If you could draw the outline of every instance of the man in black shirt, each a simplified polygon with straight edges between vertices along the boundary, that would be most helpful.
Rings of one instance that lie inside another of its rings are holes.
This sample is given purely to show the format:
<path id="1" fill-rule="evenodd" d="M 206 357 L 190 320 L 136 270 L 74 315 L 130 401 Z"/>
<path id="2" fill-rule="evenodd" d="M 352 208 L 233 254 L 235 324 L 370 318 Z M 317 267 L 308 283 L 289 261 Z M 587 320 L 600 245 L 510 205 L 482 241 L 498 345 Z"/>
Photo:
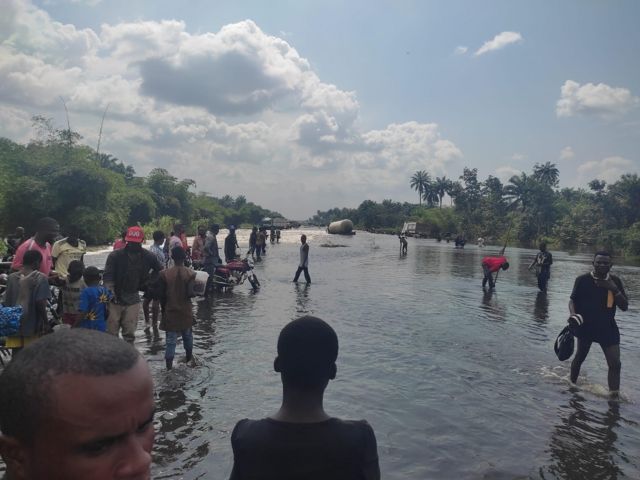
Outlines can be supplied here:
<path id="1" fill-rule="evenodd" d="M 574 384 L 579 376 L 580 368 L 587 356 L 592 343 L 599 343 L 604 353 L 608 366 L 608 386 L 612 396 L 617 396 L 619 391 L 621 366 L 620 357 L 620 334 L 615 320 L 616 306 L 625 312 L 628 307 L 628 300 L 621 281 L 618 277 L 609 273 L 612 265 L 610 254 L 601 250 L 595 254 L 593 262 L 593 271 L 576 278 L 569 305 L 569 309 L 572 316 L 578 314 L 582 316 L 583 322 L 581 326 L 574 331 L 577 338 L 577 350 L 571 365 L 571 380 Z"/>
<path id="2" fill-rule="evenodd" d="M 283 386 L 283 399 L 281 408 L 273 416 L 260 420 L 241 420 L 234 428 L 231 439 L 234 455 L 234 463 L 231 480 L 251 479 L 256 480 L 379 480 L 380 476 L 375 435 L 370 425 L 365 421 L 348 421 L 329 416 L 323 409 L 323 395 L 329 381 L 335 378 L 337 369 L 338 340 L 335 331 L 324 321 L 315 317 L 305 316 L 291 322 L 283 328 L 279 336 L 274 369 L 281 374 Z"/>
<path id="3" fill-rule="evenodd" d="M 541 292 L 546 292 L 547 288 L 547 284 L 550 277 L 550 268 L 553 262 L 552 255 L 551 253 L 547 251 L 547 246 L 546 242 L 541 242 L 538 249 L 540 250 L 528 268 L 530 271 L 535 265 L 536 269 L 538 287 Z"/>

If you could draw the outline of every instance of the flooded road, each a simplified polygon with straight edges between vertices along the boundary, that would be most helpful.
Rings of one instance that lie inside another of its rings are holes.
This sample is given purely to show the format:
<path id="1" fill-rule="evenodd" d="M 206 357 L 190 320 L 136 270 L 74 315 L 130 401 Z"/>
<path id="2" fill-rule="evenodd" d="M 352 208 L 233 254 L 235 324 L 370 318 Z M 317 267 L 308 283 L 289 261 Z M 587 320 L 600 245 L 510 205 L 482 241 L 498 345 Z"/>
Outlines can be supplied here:
<path id="1" fill-rule="evenodd" d="M 297 266 L 300 231 L 284 231 L 280 244 L 268 245 L 267 255 L 255 268 L 262 287 L 254 293 L 246 283 L 232 292 L 194 301 L 195 324 L 194 333 L 197 368 L 180 365 L 171 372 L 164 371 L 164 333 L 158 339 L 139 330 L 135 345 L 150 362 L 156 384 L 158 409 L 153 474 L 154 479 L 226 479 L 231 471 L 232 457 L 230 433 L 238 419 L 266 417 L 279 407 L 281 388 L 279 378 L 272 368 L 278 331 L 290 320 L 307 313 L 331 322 L 339 336 L 338 376 L 328 387 L 324 405 L 331 415 L 354 419 L 367 418 L 376 432 L 382 473 L 384 479 L 640 479 L 640 382 L 637 371 L 640 360 L 640 268 L 615 266 L 613 271 L 623 279 L 631 304 L 629 311 L 617 313 L 621 334 L 623 400 L 614 404 L 606 398 L 606 361 L 595 345 L 583 367 L 577 390 L 568 384 L 569 363 L 556 360 L 552 343 L 568 317 L 567 303 L 576 275 L 589 271 L 590 256 L 555 252 L 548 295 L 538 294 L 534 275 L 526 269 L 535 251 L 511 248 L 506 251 L 512 268 L 500 274 L 495 294 L 485 294 L 481 287 L 481 256 L 498 251 L 499 247 L 454 249 L 452 244 L 409 239 L 408 255 L 400 257 L 398 238 L 358 232 L 354 237 L 330 236 L 319 230 L 305 230 L 310 246 L 311 285 L 290 283 Z M 247 251 L 247 230 L 238 232 L 239 244 Z M 87 263 L 101 264 L 106 254 L 87 256 Z M 225 232 L 217 235 L 221 246 Z"/>

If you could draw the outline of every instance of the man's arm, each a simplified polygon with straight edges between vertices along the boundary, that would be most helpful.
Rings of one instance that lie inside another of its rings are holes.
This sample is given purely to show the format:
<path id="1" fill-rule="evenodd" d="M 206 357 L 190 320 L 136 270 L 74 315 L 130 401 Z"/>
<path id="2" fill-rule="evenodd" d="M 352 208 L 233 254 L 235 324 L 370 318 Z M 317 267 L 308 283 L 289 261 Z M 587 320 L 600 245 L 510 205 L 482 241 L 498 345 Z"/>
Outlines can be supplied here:
<path id="1" fill-rule="evenodd" d="M 619 278 L 615 277 L 614 282 L 616 285 L 617 289 L 613 291 L 614 295 L 614 299 L 616 306 L 620 308 L 623 311 L 627 311 L 628 307 L 628 298 L 624 289 L 622 282 Z"/>
<path id="2" fill-rule="evenodd" d="M 105 287 L 114 293 L 115 275 L 115 252 L 119 252 L 116 250 L 108 255 L 105 265 L 103 276 L 103 283 Z"/>

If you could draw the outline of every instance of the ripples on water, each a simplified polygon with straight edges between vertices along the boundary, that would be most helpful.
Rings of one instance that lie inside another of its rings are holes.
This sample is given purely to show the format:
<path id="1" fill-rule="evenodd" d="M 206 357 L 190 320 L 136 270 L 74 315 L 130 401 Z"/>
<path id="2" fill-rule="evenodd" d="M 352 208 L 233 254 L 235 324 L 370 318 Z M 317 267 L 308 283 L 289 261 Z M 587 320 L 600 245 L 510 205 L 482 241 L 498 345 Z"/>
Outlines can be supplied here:
<path id="1" fill-rule="evenodd" d="M 588 270 L 589 256 L 554 252 L 554 262 L 548 295 L 538 294 L 534 275 L 526 270 L 535 251 L 511 248 L 506 251 L 512 268 L 500 273 L 496 293 L 482 292 L 480 259 L 500 247 L 454 249 L 452 244 L 410 239 L 408 256 L 400 257 L 397 237 L 359 233 L 352 237 L 336 237 L 315 230 L 305 231 L 309 239 L 312 286 L 290 283 L 298 262 L 299 231 L 284 231 L 280 244 L 268 246 L 267 256 L 255 268 L 263 288 L 254 294 L 245 284 L 233 292 L 194 302 L 196 368 L 180 365 L 171 372 L 164 371 L 164 340 L 138 332 L 136 344 L 150 362 L 156 384 L 158 408 L 153 478 L 228 479 L 232 462 L 230 433 L 238 419 L 263 417 L 278 409 L 281 394 L 279 376 L 272 371 L 277 336 L 284 323 L 303 314 L 314 314 L 330 322 L 339 334 L 338 377 L 327 387 L 326 410 L 337 416 L 368 419 L 376 431 L 382 472 L 385 479 L 640 479 L 640 382 L 635 372 L 640 359 L 637 293 L 640 289 L 640 268 L 613 267 L 624 280 L 631 302 L 630 310 L 617 314 L 622 336 L 622 402 L 609 402 L 606 397 L 606 363 L 600 350 L 594 347 L 583 367 L 579 389 L 568 384 L 568 362 L 558 362 L 551 346 L 568 315 L 567 303 L 575 276 Z M 246 249 L 249 232 L 241 230 L 238 241 Z M 102 263 L 105 255 L 94 255 L 87 260 Z M 335 248 L 319 247 L 323 244 L 347 245 Z"/>

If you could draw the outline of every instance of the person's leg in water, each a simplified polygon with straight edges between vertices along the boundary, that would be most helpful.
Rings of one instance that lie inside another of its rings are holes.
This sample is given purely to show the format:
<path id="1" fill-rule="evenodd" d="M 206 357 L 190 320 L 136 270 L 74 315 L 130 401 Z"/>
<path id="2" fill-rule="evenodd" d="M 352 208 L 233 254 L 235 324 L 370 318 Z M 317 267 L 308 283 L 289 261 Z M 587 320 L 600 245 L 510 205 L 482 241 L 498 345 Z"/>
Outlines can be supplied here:
<path id="1" fill-rule="evenodd" d="M 293 282 L 297 282 L 299 277 L 303 270 L 303 267 L 298 267 L 298 268 L 296 272 L 294 277 Z M 309 273 L 305 274 L 308 275 L 308 274 Z"/>
<path id="2" fill-rule="evenodd" d="M 149 296 L 145 295 L 143 301 L 142 307 L 145 325 L 145 330 L 148 330 L 151 324 L 150 317 L 150 305 L 152 301 L 152 300 Z"/>
<path id="3" fill-rule="evenodd" d="M 612 396 L 617 396 L 620 388 L 620 375 L 621 371 L 620 348 L 619 344 L 615 344 L 617 345 L 601 346 L 607 362 L 608 368 L 608 384 L 609 390 Z"/>
<path id="4" fill-rule="evenodd" d="M 550 277 L 550 276 L 549 272 L 545 270 L 541 270 L 538 276 L 538 287 L 540 291 L 545 292 L 546 292 L 547 288 L 547 284 Z"/>
<path id="5" fill-rule="evenodd" d="M 168 370 L 172 369 L 176 346 L 178 332 L 172 331 L 167 331 L 165 336 L 166 340 L 166 345 L 165 356 L 166 366 Z"/>
<path id="6" fill-rule="evenodd" d="M 574 358 L 571 364 L 570 381 L 575 384 L 579 375 L 581 366 L 588 354 L 592 343 L 590 340 L 576 338 L 577 342 L 577 348 L 575 353 Z"/>
<path id="7" fill-rule="evenodd" d="M 304 276 L 305 276 L 306 283 L 311 283 L 311 280 L 310 275 L 308 271 L 308 267 L 303 267 Z"/>
<path id="8" fill-rule="evenodd" d="M 486 285 L 488 281 L 489 286 L 492 290 L 494 288 L 494 284 L 493 275 L 488 266 L 483 264 L 482 266 L 484 277 L 482 283 L 483 289 Z"/>
<path id="9" fill-rule="evenodd" d="M 193 347 L 193 337 L 192 328 L 188 328 L 190 329 L 183 330 L 181 333 L 183 341 L 183 345 L 185 349 L 186 357 L 186 362 L 190 362 L 193 357 L 192 353 Z"/>

